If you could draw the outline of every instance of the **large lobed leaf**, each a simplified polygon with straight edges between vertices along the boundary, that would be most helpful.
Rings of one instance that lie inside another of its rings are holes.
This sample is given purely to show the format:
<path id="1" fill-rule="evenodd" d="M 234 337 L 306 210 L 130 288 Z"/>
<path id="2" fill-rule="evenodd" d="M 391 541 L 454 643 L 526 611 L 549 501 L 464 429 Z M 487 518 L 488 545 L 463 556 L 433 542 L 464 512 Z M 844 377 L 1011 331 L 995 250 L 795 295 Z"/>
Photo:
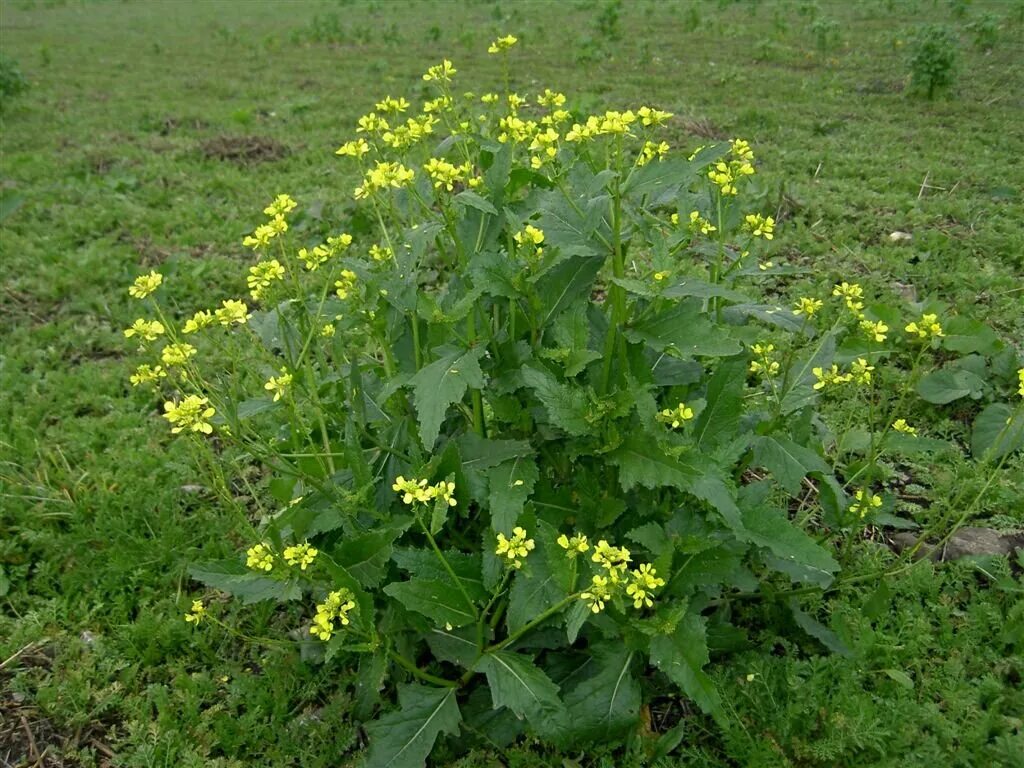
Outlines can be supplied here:
<path id="1" fill-rule="evenodd" d="M 438 736 L 443 733 L 456 735 L 462 718 L 456 701 L 455 688 L 433 688 L 417 684 L 407 684 L 399 687 L 399 709 L 382 716 L 365 727 L 371 741 L 364 768 L 422 768 Z"/>

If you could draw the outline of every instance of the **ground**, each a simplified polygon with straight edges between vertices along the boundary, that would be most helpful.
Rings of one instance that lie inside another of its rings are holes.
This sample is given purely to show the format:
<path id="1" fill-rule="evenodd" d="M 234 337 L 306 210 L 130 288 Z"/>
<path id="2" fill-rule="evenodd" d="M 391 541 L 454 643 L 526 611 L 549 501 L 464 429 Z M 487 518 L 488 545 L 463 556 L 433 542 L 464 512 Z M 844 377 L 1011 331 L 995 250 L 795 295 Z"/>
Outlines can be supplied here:
<path id="1" fill-rule="evenodd" d="M 318 216 L 344 222 L 352 181 L 332 151 L 352 135 L 354 120 L 385 94 L 419 96 L 421 72 L 445 56 L 457 63 L 463 88 L 481 91 L 499 84 L 501 69 L 484 51 L 493 36 L 516 33 L 513 81 L 523 93 L 557 87 L 581 110 L 653 104 L 676 113 L 668 141 L 684 150 L 737 135 L 753 142 L 778 220 L 777 258 L 810 269 L 804 278 L 778 287 L 787 296 L 841 279 L 858 280 L 871 290 L 942 299 L 1019 344 L 1024 335 L 1024 61 L 1024 4 L 1005 2 L 624 2 L 219 2 L 40 2 L 0 2 L 0 54 L 17 62 L 32 87 L 2 105 L 0 189 L 0 331 L 0 763 L 18 765 L 334 766 L 358 761 L 361 732 L 346 716 L 351 692 L 345 670 L 306 665 L 277 631 L 270 609 L 238 620 L 241 635 L 191 630 L 181 618 L 197 587 L 185 576 L 188 562 L 237 553 L 235 521 L 212 498 L 188 456 L 155 418 L 159 403 L 127 385 L 132 362 L 120 330 L 135 318 L 124 286 L 142 270 L 159 266 L 180 305 L 241 293 L 247 255 L 240 244 L 266 201 L 282 191 L 312 203 Z M 1024 751 L 1024 622 L 1019 583 L 1005 559 L 920 566 L 885 584 L 858 585 L 833 595 L 818 614 L 849 645 L 850 656 L 831 654 L 809 637 L 765 631 L 744 651 L 716 654 L 713 673 L 732 708 L 732 725 L 723 730 L 684 708 L 682 744 L 660 765 L 1016 765 Z M 932 102 L 908 93 L 907 52 L 914 30 L 927 21 L 949 24 L 961 37 L 958 76 L 952 88 Z M 511 750 L 445 757 L 460 766 L 623 765 L 614 753 L 556 755 L 528 743 Z M 1024 518 L 1020 463 L 997 480 L 978 515 L 994 527 L 1020 527 Z M 955 462 L 915 469 L 928 482 L 912 513 L 928 519 L 928 497 L 983 478 Z M 979 50 L 971 24 L 990 14 L 1001 20 L 993 50 Z M 951 408 L 930 428 L 943 435 L 963 434 L 962 416 Z M 883 547 L 866 540 L 854 554 L 865 563 L 887 557 Z M 750 606 L 751 618 L 776 627 L 769 606 Z M 680 704 L 651 716 L 679 720 Z"/>

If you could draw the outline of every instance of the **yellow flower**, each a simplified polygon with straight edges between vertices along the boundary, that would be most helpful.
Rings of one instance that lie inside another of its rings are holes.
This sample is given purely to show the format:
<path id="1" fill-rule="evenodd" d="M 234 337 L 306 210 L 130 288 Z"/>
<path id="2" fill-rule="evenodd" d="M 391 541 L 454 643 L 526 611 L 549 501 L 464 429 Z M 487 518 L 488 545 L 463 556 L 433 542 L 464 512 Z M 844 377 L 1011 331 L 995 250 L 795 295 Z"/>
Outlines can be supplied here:
<path id="1" fill-rule="evenodd" d="M 529 253 L 534 257 L 539 257 L 544 252 L 541 246 L 545 238 L 544 231 L 529 224 L 524 229 L 514 234 L 512 239 L 520 246 L 525 246 L 533 248 Z"/>
<path id="2" fill-rule="evenodd" d="M 370 151 L 370 145 L 361 137 L 355 140 L 349 141 L 339 147 L 335 154 L 342 156 L 354 157 L 358 158 L 366 154 Z"/>
<path id="3" fill-rule="evenodd" d="M 455 489 L 455 483 L 448 481 L 442 481 L 433 487 L 433 497 L 442 499 L 449 507 L 453 507 L 457 505 L 457 500 L 454 495 Z"/>
<path id="4" fill-rule="evenodd" d="M 560 92 L 555 92 L 548 88 L 545 88 L 544 92 L 538 96 L 537 103 L 541 106 L 552 108 L 562 107 L 566 102 L 566 96 Z"/>
<path id="5" fill-rule="evenodd" d="M 315 271 L 322 265 L 328 261 L 332 254 L 330 250 L 322 245 L 318 245 L 310 249 L 302 248 L 298 250 L 297 255 L 300 260 L 303 261 L 305 268 L 310 271 Z"/>
<path id="6" fill-rule="evenodd" d="M 435 498 L 437 491 L 434 487 L 429 487 L 427 479 L 410 479 L 406 480 L 403 476 L 399 476 L 395 479 L 392 489 L 396 492 L 402 494 L 402 500 L 404 504 L 409 505 L 416 503 L 428 503 Z"/>
<path id="7" fill-rule="evenodd" d="M 641 120 L 642 125 L 649 127 L 655 127 L 663 125 L 666 121 L 674 115 L 670 112 L 658 110 L 647 106 L 642 106 L 636 111 Z"/>
<path id="8" fill-rule="evenodd" d="M 423 80 L 428 82 L 432 81 L 445 82 L 450 82 L 451 78 L 457 71 L 449 60 L 445 59 L 441 64 L 429 67 L 427 71 L 423 76 Z"/>
<path id="9" fill-rule="evenodd" d="M 287 547 L 284 550 L 283 555 L 288 565 L 293 566 L 298 565 L 301 570 L 305 570 L 314 560 L 319 553 L 317 549 L 311 546 L 307 541 L 300 544 Z"/>
<path id="10" fill-rule="evenodd" d="M 505 558 L 509 566 L 517 569 L 521 568 L 523 561 L 535 547 L 534 539 L 527 538 L 526 530 L 518 526 L 513 529 L 511 538 L 507 538 L 503 533 L 497 534 L 497 542 L 495 554 Z"/>
<path id="11" fill-rule="evenodd" d="M 196 354 L 195 347 L 187 343 L 182 342 L 167 345 L 161 352 L 161 359 L 164 364 L 169 366 L 182 365 L 190 358 Z"/>
<path id="12" fill-rule="evenodd" d="M 667 142 L 656 143 L 648 140 L 641 149 L 637 164 L 643 166 L 656 159 L 660 160 L 667 154 L 670 148 Z"/>
<path id="13" fill-rule="evenodd" d="M 429 114 L 434 113 L 438 113 L 449 110 L 452 104 L 452 100 L 451 97 L 443 95 L 435 99 L 426 101 L 423 107 L 423 112 Z"/>
<path id="14" fill-rule="evenodd" d="M 278 402 L 291 386 L 293 379 L 292 374 L 283 367 L 280 371 L 280 375 L 275 377 L 270 377 L 264 386 L 265 390 L 269 391 L 274 393 L 273 401 Z"/>
<path id="15" fill-rule="evenodd" d="M 869 365 L 867 360 L 863 358 L 858 358 L 851 364 L 851 374 L 855 382 L 859 384 L 870 384 L 872 373 L 875 370 L 874 366 Z"/>
<path id="16" fill-rule="evenodd" d="M 217 321 L 223 326 L 227 326 L 231 324 L 245 324 L 250 317 L 246 305 L 242 302 L 238 300 L 223 300 L 221 308 L 215 310 L 214 314 Z"/>
<path id="17" fill-rule="evenodd" d="M 310 632 L 319 639 L 323 641 L 329 640 L 333 634 L 335 628 L 334 621 L 338 621 L 344 626 L 350 625 L 349 615 L 356 607 L 353 594 L 347 587 L 339 590 L 330 592 L 323 603 L 316 605 L 316 612 Z"/>
<path id="18" fill-rule="evenodd" d="M 127 339 L 138 335 L 143 341 L 154 341 L 157 337 L 165 332 L 164 326 L 159 321 L 148 321 L 143 318 L 137 318 L 130 327 L 124 330 L 124 335 Z"/>
<path id="19" fill-rule="evenodd" d="M 862 518 L 864 517 L 873 509 L 881 507 L 883 502 L 880 496 L 872 494 L 868 491 L 861 489 L 856 492 L 855 496 L 855 500 L 850 507 L 851 512 L 857 514 Z"/>
<path id="20" fill-rule="evenodd" d="M 767 240 L 772 240 L 774 236 L 774 228 L 775 222 L 773 217 L 765 217 L 760 214 L 747 214 L 744 219 L 744 229 L 750 232 L 755 237 L 762 237 Z"/>
<path id="21" fill-rule="evenodd" d="M 659 271 L 654 273 L 653 277 L 656 282 L 662 282 L 668 278 L 671 273 L 666 270 L 664 271 Z"/>
<path id="22" fill-rule="evenodd" d="M 375 167 L 365 172 L 363 184 L 355 189 L 354 194 L 356 199 L 367 198 L 376 192 L 390 188 L 400 188 L 409 184 L 415 177 L 414 171 L 398 163 L 377 161 Z"/>
<path id="23" fill-rule="evenodd" d="M 908 334 L 915 335 L 922 340 L 933 338 L 943 337 L 944 333 L 943 329 L 937 318 L 937 314 L 924 314 L 917 322 L 912 322 L 906 326 L 905 330 Z"/>
<path id="24" fill-rule="evenodd" d="M 360 117 L 357 121 L 357 133 L 382 133 L 389 130 L 390 126 L 386 118 L 377 115 L 374 111 Z"/>
<path id="25" fill-rule="evenodd" d="M 336 327 L 332 324 L 328 323 L 323 325 L 320 331 L 319 335 L 323 338 L 332 338 L 336 332 Z"/>
<path id="26" fill-rule="evenodd" d="M 264 214 L 273 217 L 281 216 L 293 210 L 297 207 L 297 203 L 287 194 L 280 194 L 263 210 Z"/>
<path id="27" fill-rule="evenodd" d="M 892 425 L 893 429 L 898 432 L 915 436 L 917 435 L 917 429 L 909 425 L 905 419 L 900 418 L 894 421 Z"/>
<path id="28" fill-rule="evenodd" d="M 823 306 L 823 301 L 814 298 L 800 297 L 793 310 L 794 315 L 805 315 L 809 318 L 814 316 Z"/>
<path id="29" fill-rule="evenodd" d="M 694 413 L 691 408 L 680 402 L 675 409 L 664 409 L 658 414 L 656 418 L 658 422 L 669 424 L 674 429 L 681 427 L 685 422 L 693 419 Z"/>
<path id="30" fill-rule="evenodd" d="M 258 543 L 246 551 L 247 557 L 246 566 L 255 570 L 272 571 L 274 560 L 274 556 L 269 544 L 263 543 Z"/>
<path id="31" fill-rule="evenodd" d="M 718 230 L 709 220 L 702 217 L 698 211 L 694 210 L 689 213 L 689 227 L 690 231 L 695 233 L 699 231 L 702 234 L 707 235 Z"/>
<path id="32" fill-rule="evenodd" d="M 267 246 L 270 242 L 278 233 L 277 229 L 269 224 L 264 224 L 257 227 L 252 234 L 245 237 L 242 242 L 244 246 L 252 248 L 254 251 Z"/>
<path id="33" fill-rule="evenodd" d="M 865 333 L 869 340 L 872 339 L 878 343 L 884 342 L 887 337 L 886 335 L 890 328 L 884 322 L 880 321 L 877 322 L 866 319 L 860 321 L 860 328 Z"/>
<path id="34" fill-rule="evenodd" d="M 206 617 L 207 611 L 202 601 L 200 600 L 194 600 L 191 606 L 191 610 L 185 614 L 184 618 L 186 622 L 197 625 Z"/>
<path id="35" fill-rule="evenodd" d="M 598 541 L 591 561 L 599 564 L 609 572 L 609 576 L 613 582 L 619 582 L 619 576 L 625 572 L 631 559 L 629 550 L 625 548 L 618 548 L 610 545 L 605 539 Z"/>
<path id="36" fill-rule="evenodd" d="M 377 244 L 372 244 L 369 250 L 369 254 L 372 259 L 379 262 L 386 261 L 393 257 L 393 252 L 391 248 Z"/>
<path id="37" fill-rule="evenodd" d="M 612 592 L 612 587 L 609 583 L 608 578 L 598 575 L 593 575 L 590 588 L 586 591 L 580 593 L 580 598 L 588 603 L 591 611 L 596 614 L 601 612 L 605 607 L 605 603 L 611 598 Z"/>
<path id="38" fill-rule="evenodd" d="M 752 360 L 749 367 L 750 373 L 758 373 L 769 378 L 776 375 L 779 371 L 781 366 L 779 362 L 772 359 L 775 348 L 773 344 L 762 344 L 758 343 L 753 345 L 751 349 L 756 359 Z"/>
<path id="39" fill-rule="evenodd" d="M 488 53 L 495 54 L 509 50 L 518 42 L 518 38 L 512 35 L 506 35 L 506 36 L 498 38 L 491 43 L 488 48 Z"/>
<path id="40" fill-rule="evenodd" d="M 864 303 L 859 300 L 863 298 L 863 288 L 858 284 L 844 281 L 834 286 L 832 295 L 838 297 L 843 297 L 848 308 L 854 312 L 858 312 L 863 309 Z"/>
<path id="41" fill-rule="evenodd" d="M 641 564 L 638 569 L 631 572 L 631 583 L 626 587 L 626 592 L 633 600 L 634 608 L 639 609 L 653 606 L 651 596 L 654 590 L 664 585 L 666 581 L 656 576 L 656 571 L 651 564 Z"/>
<path id="42" fill-rule="evenodd" d="M 340 299 L 347 299 L 350 294 L 354 289 L 357 277 L 355 273 L 349 270 L 343 270 L 340 275 L 340 279 L 335 282 L 336 294 Z"/>
<path id="43" fill-rule="evenodd" d="M 188 334 L 197 332 L 213 325 L 216 321 L 212 312 L 205 310 L 199 310 L 186 322 L 182 330 L 183 334 Z"/>
<path id="44" fill-rule="evenodd" d="M 207 434 L 212 433 L 213 428 L 208 420 L 215 415 L 215 409 L 209 405 L 207 398 L 194 395 L 188 395 L 179 403 L 168 401 L 164 403 L 164 416 L 173 426 L 171 430 L 172 434 L 177 434 L 185 430 Z"/>
<path id="45" fill-rule="evenodd" d="M 161 284 L 163 280 L 162 275 L 152 270 L 149 274 L 138 276 L 129 288 L 129 295 L 138 299 L 142 299 L 153 293 Z"/>
<path id="46" fill-rule="evenodd" d="M 468 162 L 460 167 L 439 158 L 430 158 L 424 166 L 424 170 L 432 181 L 435 189 L 445 188 L 449 192 L 453 190 L 454 184 L 460 181 L 473 170 Z"/>
<path id="47" fill-rule="evenodd" d="M 151 383 L 167 376 L 166 372 L 160 365 L 152 366 L 148 364 L 141 364 L 130 377 L 130 383 L 134 386 Z"/>
<path id="48" fill-rule="evenodd" d="M 247 284 L 253 299 L 260 299 L 264 291 L 270 286 L 273 281 L 282 280 L 286 271 L 277 259 L 258 263 L 250 268 L 247 278 Z"/>
<path id="49" fill-rule="evenodd" d="M 831 368 L 826 370 L 821 367 L 816 367 L 811 370 L 817 380 L 812 388 L 819 391 L 827 386 L 834 386 L 849 382 L 853 378 L 852 374 L 840 374 L 837 364 L 832 364 Z"/>
<path id="50" fill-rule="evenodd" d="M 1018 394 L 1022 397 L 1024 397 L 1024 368 L 1018 369 L 1018 377 L 1019 383 Z"/>
<path id="51" fill-rule="evenodd" d="M 480 99 L 482 103 L 487 104 L 494 104 L 498 102 L 499 98 L 498 94 L 494 93 L 487 93 L 482 95 Z"/>
<path id="52" fill-rule="evenodd" d="M 386 113 L 402 113 L 406 111 L 410 105 L 403 97 L 393 98 L 388 95 L 382 101 L 375 104 L 375 108 L 380 111 Z"/>
<path id="53" fill-rule="evenodd" d="M 732 139 L 730 147 L 730 153 L 739 160 L 749 162 L 754 161 L 754 155 L 748 142 L 741 139 Z"/>
<path id="54" fill-rule="evenodd" d="M 562 533 L 557 540 L 558 545 L 567 550 L 566 555 L 570 559 L 574 558 L 579 554 L 587 552 L 589 548 L 588 538 L 582 534 L 574 534 L 571 538 Z"/>

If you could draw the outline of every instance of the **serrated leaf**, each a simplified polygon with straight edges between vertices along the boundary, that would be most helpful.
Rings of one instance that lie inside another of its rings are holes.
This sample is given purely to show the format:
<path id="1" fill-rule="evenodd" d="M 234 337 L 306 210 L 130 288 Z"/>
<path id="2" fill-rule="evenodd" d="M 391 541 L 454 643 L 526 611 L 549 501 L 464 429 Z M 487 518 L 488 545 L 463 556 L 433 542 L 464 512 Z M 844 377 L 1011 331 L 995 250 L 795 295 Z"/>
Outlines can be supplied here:
<path id="1" fill-rule="evenodd" d="M 491 526 L 494 531 L 508 534 L 516 524 L 526 502 L 533 490 L 539 476 L 536 463 L 532 456 L 518 457 L 494 467 L 488 471 L 489 503 L 491 515 Z"/>
<path id="2" fill-rule="evenodd" d="M 707 404 L 695 421 L 693 434 L 697 447 L 702 450 L 711 450 L 727 441 L 730 436 L 738 433 L 739 421 L 742 410 L 742 396 L 747 364 L 741 359 L 723 361 L 708 382 L 706 398 Z"/>
<path id="3" fill-rule="evenodd" d="M 998 459 L 1024 446 L 1024 417 L 1018 416 L 1014 417 L 1014 411 L 1006 404 L 999 403 L 988 406 L 979 413 L 973 424 L 971 439 L 971 454 L 977 459 L 993 460 Z"/>
<path id="4" fill-rule="evenodd" d="M 645 342 L 656 351 L 673 350 L 684 357 L 695 356 L 725 357 L 739 353 L 742 349 L 740 342 L 730 337 L 727 327 L 716 325 L 701 312 L 700 301 L 686 300 L 657 314 L 635 326 L 625 330 L 625 337 L 634 342 Z"/>
<path id="5" fill-rule="evenodd" d="M 544 328 L 566 308 L 582 296 L 589 297 L 595 279 L 603 264 L 603 256 L 574 256 L 559 263 L 541 276 L 537 286 L 537 290 L 543 309 L 539 315 L 538 328 Z"/>
<path id="6" fill-rule="evenodd" d="M 417 578 L 409 581 L 391 583 L 384 587 L 384 592 L 398 600 L 404 606 L 433 620 L 438 626 L 449 624 L 455 627 L 468 625 L 477 619 L 474 608 L 459 589 L 449 581 L 431 580 Z"/>
<path id="7" fill-rule="evenodd" d="M 486 674 L 494 708 L 506 707 L 521 718 L 525 717 L 534 723 L 541 722 L 557 714 L 563 707 L 558 695 L 558 686 L 527 656 L 506 651 L 496 651 L 484 655 L 477 664 L 477 670 Z"/>
<path id="8" fill-rule="evenodd" d="M 509 632 L 516 632 L 545 611 L 555 605 L 567 595 L 561 586 L 559 576 L 551 567 L 543 548 L 558 545 L 541 539 L 537 546 L 541 551 L 532 552 L 522 570 L 517 571 L 513 577 L 509 593 L 509 602 L 506 620 Z"/>
<path id="9" fill-rule="evenodd" d="M 588 742 L 612 740 L 637 727 L 639 720 L 641 697 L 640 686 L 633 672 L 636 653 L 619 645 L 604 645 L 592 650 L 591 663 L 583 680 L 565 694 L 566 720 L 566 736 L 572 741 Z"/>
<path id="10" fill-rule="evenodd" d="M 475 628 L 469 627 L 449 630 L 444 627 L 435 627 L 425 634 L 425 639 L 435 658 L 457 664 L 467 669 L 473 667 L 481 652 L 475 640 Z"/>
<path id="11" fill-rule="evenodd" d="M 754 451 L 753 456 L 754 462 L 767 468 L 783 488 L 789 493 L 794 495 L 800 492 L 803 479 L 810 472 L 831 472 L 821 456 L 809 448 L 800 445 L 784 435 L 758 436 L 753 443 Z"/>
<path id="12" fill-rule="evenodd" d="M 365 768 L 422 768 L 433 747 L 438 736 L 442 733 L 457 735 L 461 718 L 456 699 L 456 688 L 432 688 L 417 684 L 406 684 L 399 687 L 399 709 L 384 715 L 365 726 L 370 742 Z"/>
<path id="13" fill-rule="evenodd" d="M 425 549 L 401 548 L 393 551 L 392 558 L 399 568 L 408 572 L 411 577 L 441 581 L 455 586 L 455 582 L 434 551 Z M 486 597 L 487 593 L 482 582 L 481 571 L 481 556 L 452 550 L 443 550 L 443 556 L 463 587 L 473 600 L 480 600 Z"/>
<path id="14" fill-rule="evenodd" d="M 289 601 L 301 599 L 301 588 L 295 579 L 278 579 L 249 569 L 237 560 L 223 560 L 188 566 L 189 573 L 192 578 L 214 588 L 227 592 L 247 604 L 265 600 Z"/>
<path id="15" fill-rule="evenodd" d="M 829 368 L 835 353 L 836 341 L 836 332 L 832 331 L 823 335 L 814 349 L 810 354 L 799 356 L 787 374 L 786 389 L 781 399 L 781 410 L 784 415 L 794 412 L 813 402 L 817 393 L 812 387 L 816 380 L 812 372 L 815 367 Z"/>
<path id="16" fill-rule="evenodd" d="M 712 716 L 720 723 L 725 723 L 725 716 L 716 686 L 703 670 L 709 660 L 704 619 L 697 614 L 688 614 L 680 621 L 672 635 L 658 635 L 650 640 L 650 661 L 682 689 L 684 693 L 703 711 Z"/>
<path id="17" fill-rule="evenodd" d="M 837 654 L 849 658 L 854 655 L 837 634 L 802 610 L 799 604 L 795 598 L 791 598 L 787 603 L 789 609 L 796 623 L 804 632 L 818 640 L 827 648 Z"/>
<path id="18" fill-rule="evenodd" d="M 744 539 L 758 546 L 765 548 L 781 560 L 796 568 L 785 569 L 790 575 L 801 576 L 798 580 L 813 583 L 823 587 L 830 585 L 840 567 L 831 554 L 791 522 L 784 513 L 762 504 L 755 504 L 742 510 L 745 532 Z"/>
<path id="19" fill-rule="evenodd" d="M 493 251 L 484 251 L 474 255 L 469 266 L 469 272 L 475 286 L 479 287 L 485 293 L 492 296 L 510 298 L 516 297 L 518 292 L 516 285 L 517 270 L 513 261 L 504 253 Z"/>
<path id="20" fill-rule="evenodd" d="M 485 349 L 479 347 L 468 351 L 456 351 L 422 368 L 411 380 L 423 444 L 429 450 L 433 447 L 448 408 L 463 398 L 468 387 L 481 388 L 483 384 L 483 375 L 478 363 Z"/>
<path id="21" fill-rule="evenodd" d="M 401 534 L 401 530 L 383 529 L 342 539 L 333 552 L 333 557 L 338 564 L 344 566 L 364 587 L 371 588 L 378 586 L 384 575 L 386 563 L 392 557 L 392 543 Z"/>
<path id="22" fill-rule="evenodd" d="M 559 383 L 549 372 L 530 366 L 523 366 L 521 370 L 524 381 L 533 391 L 538 400 L 542 403 L 552 424 L 560 428 L 572 436 L 583 436 L 591 432 L 589 400 L 585 392 L 577 386 Z"/>

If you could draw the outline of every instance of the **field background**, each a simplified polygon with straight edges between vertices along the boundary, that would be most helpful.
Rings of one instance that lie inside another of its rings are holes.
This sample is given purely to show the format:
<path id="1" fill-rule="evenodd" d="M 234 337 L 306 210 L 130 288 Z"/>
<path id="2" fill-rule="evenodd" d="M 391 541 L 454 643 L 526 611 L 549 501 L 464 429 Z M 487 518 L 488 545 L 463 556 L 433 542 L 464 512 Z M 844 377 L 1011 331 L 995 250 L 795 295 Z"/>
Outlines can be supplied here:
<path id="1" fill-rule="evenodd" d="M 807 277 L 777 286 L 783 297 L 823 290 L 837 279 L 858 280 L 871 292 L 942 298 L 1020 344 L 1024 328 L 1024 2 L 917 0 L 881 2 L 623 2 L 613 26 L 603 0 L 571 2 L 294 2 L 167 0 L 108 2 L 0 0 L 0 51 L 20 65 L 33 87 L 2 109 L 0 185 L 0 764 L 24 766 L 335 766 L 358 762 L 361 734 L 347 718 L 350 691 L 346 669 L 306 666 L 287 642 L 269 609 L 225 610 L 241 636 L 188 628 L 181 616 L 196 592 L 185 573 L 187 562 L 235 554 L 241 540 L 157 415 L 157 398 L 130 389 L 131 354 L 120 331 L 136 317 L 125 287 L 138 272 L 157 267 L 182 314 L 243 292 L 247 259 L 241 241 L 271 197 L 286 191 L 329 222 L 347 222 L 352 181 L 332 151 L 352 134 L 355 119 L 386 94 L 418 100 L 424 69 L 447 56 L 459 68 L 458 88 L 483 92 L 500 85 L 500 66 L 484 52 L 497 34 L 516 34 L 513 83 L 523 93 L 562 89 L 582 112 L 650 103 L 676 113 L 666 139 L 684 152 L 717 139 L 744 137 L 754 145 L 763 177 L 777 188 L 777 259 L 809 268 Z M 854 651 L 850 659 L 828 654 L 811 639 L 763 632 L 746 651 L 718 657 L 712 671 L 731 709 L 732 725 L 724 731 L 692 713 L 679 749 L 658 764 L 669 766 L 1017 766 L 1024 751 L 1024 589 L 1004 561 L 916 568 L 882 589 L 873 584 L 835 594 L 819 615 Z M 907 95 L 907 49 L 915 28 L 930 21 L 950 24 L 961 36 L 959 76 L 951 92 L 930 103 Z M 441 757 L 459 767 L 632 765 L 611 753 L 556 755 L 529 746 Z M 1024 526 L 1024 474 L 1018 460 L 995 485 L 980 515 L 997 528 Z M 928 521 L 928 496 L 980 480 L 969 466 L 952 462 L 919 469 L 925 489 L 907 513 Z M 969 24 L 990 13 L 1001 20 L 994 50 L 977 50 Z M 928 428 L 939 436 L 962 436 L 966 416 L 952 409 Z M 858 555 L 866 561 L 885 556 L 867 541 Z M 912 234 L 910 242 L 889 240 L 894 230 Z"/>

